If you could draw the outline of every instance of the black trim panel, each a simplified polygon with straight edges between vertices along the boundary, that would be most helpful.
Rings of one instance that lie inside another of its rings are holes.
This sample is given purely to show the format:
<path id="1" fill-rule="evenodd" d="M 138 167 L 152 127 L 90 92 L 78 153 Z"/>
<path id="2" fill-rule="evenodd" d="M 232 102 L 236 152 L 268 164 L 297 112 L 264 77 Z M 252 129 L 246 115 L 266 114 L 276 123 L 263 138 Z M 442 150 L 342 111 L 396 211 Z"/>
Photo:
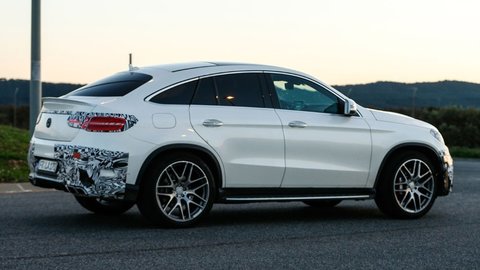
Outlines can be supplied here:
<path id="1" fill-rule="evenodd" d="M 309 199 L 326 199 L 336 197 L 341 197 L 345 199 L 364 199 L 373 198 L 375 194 L 375 190 L 370 188 L 227 188 L 223 189 L 220 189 L 219 196 L 219 202 L 243 201 L 242 200 L 251 202 L 254 201 L 283 201 Z"/>
<path id="2" fill-rule="evenodd" d="M 62 182 L 57 182 L 40 178 L 30 178 L 29 181 L 30 181 L 32 185 L 39 187 L 46 188 L 51 188 L 64 191 L 68 191 L 67 190 L 65 186 Z"/>
<path id="3" fill-rule="evenodd" d="M 125 191 L 125 196 L 124 200 L 129 201 L 136 201 L 138 196 L 139 190 L 139 186 L 137 185 L 130 184 L 126 184 Z"/>

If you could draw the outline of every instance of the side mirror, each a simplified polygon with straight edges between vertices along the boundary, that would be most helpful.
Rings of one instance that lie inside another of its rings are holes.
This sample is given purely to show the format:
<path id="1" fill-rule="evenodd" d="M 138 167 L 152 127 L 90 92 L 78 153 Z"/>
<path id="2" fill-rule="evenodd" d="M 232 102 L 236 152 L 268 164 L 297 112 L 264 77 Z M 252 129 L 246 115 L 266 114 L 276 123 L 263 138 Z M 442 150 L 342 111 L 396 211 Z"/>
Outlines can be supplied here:
<path id="1" fill-rule="evenodd" d="M 344 106 L 344 115 L 351 116 L 357 114 L 357 105 L 354 100 L 349 99 L 345 99 Z"/>

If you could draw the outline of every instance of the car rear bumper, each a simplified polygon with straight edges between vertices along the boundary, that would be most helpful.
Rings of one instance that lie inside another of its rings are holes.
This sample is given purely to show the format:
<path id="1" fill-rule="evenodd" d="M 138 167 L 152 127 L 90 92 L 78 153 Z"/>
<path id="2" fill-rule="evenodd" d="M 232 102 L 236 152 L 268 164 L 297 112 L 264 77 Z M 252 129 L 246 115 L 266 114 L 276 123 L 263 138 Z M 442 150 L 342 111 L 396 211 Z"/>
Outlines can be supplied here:
<path id="1" fill-rule="evenodd" d="M 52 142 L 35 144 L 35 140 L 32 140 L 29 153 L 29 161 L 30 171 L 29 178 L 32 184 L 41 187 L 53 188 L 70 192 L 77 195 L 93 197 L 97 197 L 117 199 L 124 199 L 126 191 L 126 182 L 129 159 L 129 153 L 120 151 L 114 151 L 92 147 L 57 143 Z M 57 163 L 56 170 L 50 172 L 39 169 L 39 161 L 43 159 L 52 161 Z"/>

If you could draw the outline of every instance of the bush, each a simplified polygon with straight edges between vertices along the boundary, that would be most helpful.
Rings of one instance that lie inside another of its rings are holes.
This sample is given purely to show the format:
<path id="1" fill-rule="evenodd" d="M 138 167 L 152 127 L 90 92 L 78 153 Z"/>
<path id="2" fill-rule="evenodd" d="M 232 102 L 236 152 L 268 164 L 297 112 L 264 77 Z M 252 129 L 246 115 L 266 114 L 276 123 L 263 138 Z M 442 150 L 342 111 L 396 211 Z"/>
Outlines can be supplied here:
<path id="1" fill-rule="evenodd" d="M 429 108 L 417 110 L 415 113 L 415 118 L 425 121 L 437 127 L 442 134 L 447 145 L 450 147 L 480 148 L 480 110 L 471 108 L 466 109 L 455 107 L 449 107 L 447 108 Z M 406 109 L 401 110 L 396 110 L 396 111 L 407 115 L 411 115 L 411 111 Z"/>
<path id="2" fill-rule="evenodd" d="M 16 109 L 16 116 L 15 113 L 15 109 L 13 105 L 1 105 L 0 108 L 0 125 L 9 125 L 14 126 L 19 128 L 28 129 L 29 127 L 29 107 L 27 106 L 18 106 Z"/>

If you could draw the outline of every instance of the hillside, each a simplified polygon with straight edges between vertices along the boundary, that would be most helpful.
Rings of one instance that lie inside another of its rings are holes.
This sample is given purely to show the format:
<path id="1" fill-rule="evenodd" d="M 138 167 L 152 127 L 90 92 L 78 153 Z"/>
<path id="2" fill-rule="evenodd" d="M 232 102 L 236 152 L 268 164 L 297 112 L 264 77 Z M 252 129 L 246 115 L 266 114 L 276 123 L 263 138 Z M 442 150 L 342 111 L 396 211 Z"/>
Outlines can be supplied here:
<path id="1" fill-rule="evenodd" d="M 468 108 L 469 107 L 480 108 L 480 84 L 457 81 L 442 81 L 440 82 L 412 83 L 380 82 L 356 85 L 334 86 L 334 87 L 360 104 L 367 107 L 388 109 L 401 108 L 411 108 L 415 102 L 415 108 L 437 107 L 435 108 L 456 106 Z"/>
<path id="2" fill-rule="evenodd" d="M 457 81 L 442 81 L 438 82 L 418 83 L 378 82 L 366 84 L 346 85 L 339 85 L 334 87 L 353 99 L 358 103 L 364 106 L 368 107 L 384 109 L 407 108 L 411 108 L 415 102 L 415 108 L 440 107 L 448 107 L 452 106 L 480 108 L 480 84 Z M 17 101 L 17 106 L 28 105 L 29 95 L 29 80 L 24 80 L 4 79 L 0 78 L 0 105 L 12 105 L 14 102 L 14 97 L 15 89 L 18 88 Z M 42 86 L 43 92 L 43 96 L 58 97 L 82 86 L 81 84 L 56 83 L 43 82 Z"/>
<path id="3" fill-rule="evenodd" d="M 17 98 L 17 105 L 20 106 L 29 104 L 29 95 L 30 81 L 26 80 L 8 79 L 0 78 L 0 105 L 13 105 L 14 101 L 14 97 L 15 89 L 19 88 L 18 89 Z M 42 87 L 43 97 L 57 97 L 65 94 L 69 92 L 84 85 L 79 84 L 58 83 L 53 83 L 43 82 Z"/>

